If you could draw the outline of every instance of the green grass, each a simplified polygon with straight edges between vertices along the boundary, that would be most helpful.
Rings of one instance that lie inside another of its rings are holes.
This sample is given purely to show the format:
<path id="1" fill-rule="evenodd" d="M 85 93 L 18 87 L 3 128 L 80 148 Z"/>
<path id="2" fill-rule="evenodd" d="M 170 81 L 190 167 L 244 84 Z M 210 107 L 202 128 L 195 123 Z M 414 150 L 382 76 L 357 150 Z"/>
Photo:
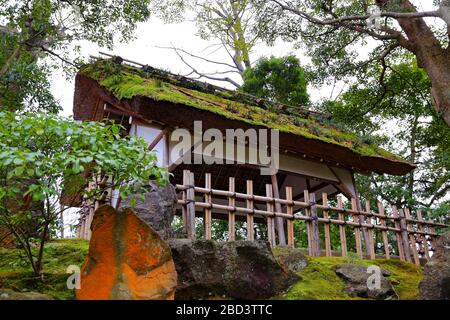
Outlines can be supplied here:
<path id="1" fill-rule="evenodd" d="M 34 291 L 50 295 L 56 299 L 67 300 L 74 299 L 74 294 L 72 290 L 67 289 L 66 282 L 69 275 L 65 272 L 69 265 L 76 265 L 81 267 L 88 250 L 88 242 L 84 240 L 74 239 L 66 239 L 52 241 L 46 244 L 44 251 L 44 283 L 35 278 L 30 265 L 22 250 L 16 249 L 8 249 L 0 248 L 0 288 L 4 288 L 11 289 L 15 291 Z"/>
<path id="2" fill-rule="evenodd" d="M 379 259 L 375 260 L 362 260 L 355 258 L 353 255 L 347 258 L 337 257 L 308 257 L 309 265 L 298 274 L 303 278 L 286 293 L 274 299 L 301 300 L 342 300 L 359 299 L 348 296 L 344 291 L 345 282 L 336 275 L 334 271 L 337 265 L 344 263 L 354 263 L 368 265 L 376 265 L 386 269 L 391 273 L 390 280 L 400 298 L 404 300 L 418 299 L 418 286 L 423 270 L 413 264 L 394 260 Z M 16 291 L 33 291 L 48 294 L 56 299 L 69 300 L 74 298 L 74 292 L 66 288 L 66 281 L 68 277 L 66 270 L 69 265 L 76 265 L 81 267 L 88 250 L 88 241 L 75 239 L 54 240 L 45 245 L 44 264 L 45 279 L 44 284 L 36 280 L 22 251 L 18 249 L 6 249 L 0 248 L 0 288 L 7 288 Z"/>
<path id="3" fill-rule="evenodd" d="M 359 300 L 362 298 L 353 298 L 344 292 L 345 283 L 343 279 L 336 275 L 335 270 L 337 265 L 345 263 L 353 263 L 365 265 L 376 265 L 389 271 L 391 275 L 389 278 L 401 300 L 413 300 L 418 298 L 418 285 L 422 276 L 422 269 L 411 263 L 407 263 L 396 260 L 377 259 L 375 260 L 363 260 L 351 258 L 333 257 L 308 257 L 309 265 L 298 274 L 303 278 L 284 294 L 274 298 L 276 299 L 291 300 Z"/>

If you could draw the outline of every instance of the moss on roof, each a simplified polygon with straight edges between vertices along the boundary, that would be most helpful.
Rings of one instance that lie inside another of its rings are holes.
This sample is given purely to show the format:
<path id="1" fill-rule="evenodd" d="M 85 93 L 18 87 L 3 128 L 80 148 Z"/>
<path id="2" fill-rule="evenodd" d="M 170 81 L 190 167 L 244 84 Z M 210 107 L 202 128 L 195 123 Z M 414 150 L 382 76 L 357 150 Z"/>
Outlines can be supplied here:
<path id="1" fill-rule="evenodd" d="M 325 115 L 295 108 L 294 114 L 287 114 L 273 108 L 262 108 L 256 103 L 257 99 L 253 98 L 253 104 L 249 103 L 250 99 L 239 99 L 245 101 L 244 103 L 235 98 L 239 95 L 227 90 L 214 90 L 210 93 L 201 87 L 209 88 L 207 84 L 196 82 L 198 87 L 192 86 L 192 82 L 185 78 L 177 76 L 149 67 L 140 69 L 126 65 L 116 63 L 111 60 L 98 59 L 92 63 L 84 66 L 80 69 L 80 73 L 86 75 L 95 80 L 119 99 L 130 99 L 136 96 L 146 96 L 158 101 L 163 101 L 180 104 L 207 111 L 220 115 L 226 118 L 241 121 L 254 125 L 258 125 L 288 133 L 345 147 L 363 156 L 373 156 L 387 158 L 393 160 L 402 161 L 399 157 L 385 150 L 355 134 L 342 130 Z M 187 81 L 191 85 L 186 85 Z"/>

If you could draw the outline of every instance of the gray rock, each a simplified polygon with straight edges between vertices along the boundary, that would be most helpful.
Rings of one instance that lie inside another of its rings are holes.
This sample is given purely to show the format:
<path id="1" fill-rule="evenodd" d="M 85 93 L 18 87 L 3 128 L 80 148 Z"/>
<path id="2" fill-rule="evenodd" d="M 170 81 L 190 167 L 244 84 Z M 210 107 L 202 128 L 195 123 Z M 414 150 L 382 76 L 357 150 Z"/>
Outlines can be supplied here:
<path id="1" fill-rule="evenodd" d="M 171 226 L 176 209 L 177 199 L 176 193 L 174 188 L 170 183 L 165 187 L 161 187 L 153 182 L 149 182 L 148 191 L 144 195 L 144 200 L 142 201 L 139 196 L 136 196 L 136 203 L 134 208 L 131 209 L 145 222 L 153 228 L 163 239 L 167 239 L 173 237 L 173 230 Z M 131 207 L 129 197 L 122 202 L 122 207 Z"/>
<path id="2" fill-rule="evenodd" d="M 450 300 L 450 231 L 448 231 L 441 235 L 437 241 L 435 251 L 429 262 L 425 265 L 422 279 L 419 285 L 419 289 L 420 299 L 427 300 Z"/>
<path id="3" fill-rule="evenodd" d="M 55 300 L 50 296 L 45 294 L 34 292 L 16 292 L 12 290 L 8 289 L 0 289 L 0 300 Z"/>
<path id="4" fill-rule="evenodd" d="M 284 266 L 289 270 L 296 273 L 302 270 L 307 266 L 308 262 L 307 258 L 300 249 L 288 247 L 287 245 L 282 247 L 273 247 L 272 251 L 276 259 L 280 264 Z"/>
<path id="5" fill-rule="evenodd" d="M 337 266 L 335 273 L 345 280 L 347 284 L 345 290 L 349 295 L 354 297 L 357 296 L 362 298 L 377 299 L 377 300 L 398 299 L 398 297 L 391 283 L 385 278 L 390 276 L 388 271 L 380 267 L 380 276 L 379 287 L 376 286 L 376 282 L 368 281 L 368 278 L 374 274 L 373 270 L 368 270 L 369 266 L 353 264 L 344 264 Z M 370 288 L 369 284 L 375 285 L 375 288 Z"/>
<path id="6" fill-rule="evenodd" d="M 299 280 L 299 276 L 287 270 L 278 264 L 271 251 L 268 242 L 262 241 L 245 241 L 217 242 L 209 240 L 170 239 L 168 243 L 172 250 L 172 254 L 178 274 L 178 287 L 175 294 L 175 299 L 202 299 L 212 296 L 223 296 L 236 299 L 264 299 L 269 298 L 285 291 L 293 284 Z"/>

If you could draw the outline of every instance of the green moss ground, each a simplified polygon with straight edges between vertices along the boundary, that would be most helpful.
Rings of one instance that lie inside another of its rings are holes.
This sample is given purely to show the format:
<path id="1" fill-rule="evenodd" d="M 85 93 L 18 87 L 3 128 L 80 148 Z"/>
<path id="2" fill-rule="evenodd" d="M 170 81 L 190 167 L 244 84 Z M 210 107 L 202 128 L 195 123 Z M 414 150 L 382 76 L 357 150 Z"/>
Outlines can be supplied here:
<path id="1" fill-rule="evenodd" d="M 345 283 L 335 272 L 336 266 L 343 263 L 353 263 L 365 265 L 376 265 L 389 271 L 391 275 L 389 278 L 401 300 L 413 300 L 418 298 L 418 286 L 422 276 L 422 269 L 413 264 L 391 259 L 391 260 L 382 259 L 370 260 L 363 260 L 338 257 L 308 257 L 309 265 L 298 274 L 303 278 L 288 290 L 288 292 L 274 299 L 291 300 L 360 300 L 362 298 L 352 298 L 344 292 Z"/>
<path id="2" fill-rule="evenodd" d="M 76 265 L 81 267 L 88 250 L 88 242 L 84 240 L 74 239 L 65 239 L 50 242 L 46 244 L 44 255 L 44 282 L 37 281 L 34 276 L 26 258 L 22 250 L 16 249 L 8 249 L 0 248 L 0 288 L 4 288 L 11 289 L 15 291 L 33 291 L 48 294 L 56 299 L 67 300 L 74 299 L 74 292 L 66 288 L 66 281 L 69 275 L 65 272 L 69 265 Z"/>
<path id="3" fill-rule="evenodd" d="M 375 260 L 362 260 L 353 258 L 331 257 L 308 257 L 309 265 L 298 274 L 303 278 L 286 293 L 274 299 L 299 300 L 344 300 L 355 299 L 348 296 L 344 291 L 344 281 L 336 275 L 334 271 L 337 265 L 344 263 L 355 263 L 367 265 L 377 265 L 388 270 L 391 274 L 390 279 L 401 300 L 407 300 L 418 299 L 418 286 L 422 273 L 422 269 L 410 263 L 406 263 L 396 260 L 379 259 Z M 73 291 L 67 289 L 66 282 L 68 275 L 65 271 L 69 265 L 81 266 L 88 251 L 88 241 L 76 239 L 66 239 L 49 242 L 45 247 L 44 262 L 45 282 L 41 283 L 34 278 L 26 258 L 21 250 L 0 248 L 0 288 L 7 288 L 16 291 L 33 291 L 48 294 L 57 299 L 67 300 L 74 299 Z"/>
<path id="4" fill-rule="evenodd" d="M 301 113 L 288 115 L 272 110 L 263 109 L 257 106 L 239 102 L 235 99 L 230 99 L 230 93 L 226 91 L 218 91 L 215 95 L 195 90 L 184 88 L 178 84 L 177 80 L 169 77 L 163 81 L 161 75 L 155 76 L 139 69 L 115 64 L 107 60 L 99 60 L 94 63 L 85 66 L 80 69 L 80 73 L 87 75 L 111 92 L 119 99 L 130 99 L 136 96 L 146 96 L 158 101 L 164 101 L 181 104 L 221 115 L 221 116 L 255 125 L 259 125 L 308 138 L 338 145 L 349 149 L 363 156 L 376 156 L 398 161 L 402 161 L 399 157 L 375 145 L 364 142 L 362 138 L 352 133 L 346 132 L 333 125 L 331 120 L 324 116 Z"/>

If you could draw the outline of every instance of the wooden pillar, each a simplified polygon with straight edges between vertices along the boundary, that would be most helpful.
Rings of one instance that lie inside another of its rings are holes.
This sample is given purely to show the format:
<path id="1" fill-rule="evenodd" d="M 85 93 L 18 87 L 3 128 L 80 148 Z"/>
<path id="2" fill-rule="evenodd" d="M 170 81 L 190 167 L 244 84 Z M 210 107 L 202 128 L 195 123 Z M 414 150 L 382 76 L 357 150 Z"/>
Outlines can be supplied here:
<path id="1" fill-rule="evenodd" d="M 206 240 L 210 240 L 212 236 L 212 232 L 211 230 L 212 226 L 212 222 L 211 207 L 204 209 L 204 230 L 205 238 Z M 211 174 L 207 173 L 205 175 L 205 189 L 209 189 L 209 193 L 205 193 L 204 198 L 205 202 L 211 205 L 212 205 L 211 184 Z"/>
<path id="2" fill-rule="evenodd" d="M 235 239 L 235 211 L 234 210 L 228 212 L 228 240 L 230 241 L 234 241 Z M 228 205 L 234 208 L 235 206 L 235 199 L 234 195 L 235 191 L 235 178 L 233 177 L 229 177 L 229 191 L 234 194 L 228 198 Z"/>
<path id="3" fill-rule="evenodd" d="M 417 247 L 417 242 L 414 234 L 412 229 L 411 227 L 411 231 L 408 227 L 408 222 L 406 221 L 407 230 L 409 237 L 411 249 L 414 261 L 414 262 L 416 265 L 420 265 L 420 262 Z M 407 219 L 411 219 L 410 210 L 407 208 L 404 209 L 405 217 Z"/>
<path id="4" fill-rule="evenodd" d="M 292 187 L 286 187 L 286 199 L 289 203 L 287 205 L 287 214 L 292 215 L 292 218 L 287 220 L 287 230 L 288 242 L 288 246 L 294 248 L 294 223 L 293 225 L 294 220 L 294 216 L 293 203 L 292 204 L 293 198 L 292 191 Z"/>
<path id="5" fill-rule="evenodd" d="M 268 240 L 268 241 L 273 248 L 276 244 L 275 237 L 275 224 L 274 217 L 267 217 Z M 272 185 L 270 184 L 266 184 L 266 197 L 269 198 L 273 198 L 273 194 Z M 271 201 L 267 201 L 266 207 L 268 212 L 274 212 L 274 208 L 273 201 L 269 200 Z"/>
<path id="6" fill-rule="evenodd" d="M 281 246 L 285 246 L 286 244 L 286 238 L 284 228 L 284 222 L 282 217 L 276 217 L 275 220 L 276 229 L 278 236 L 279 245 Z M 279 191 L 278 180 L 276 174 L 271 176 L 272 185 L 273 191 L 273 197 L 279 199 L 280 197 Z M 282 212 L 280 203 L 275 201 L 275 211 L 278 212 Z"/>
<path id="7" fill-rule="evenodd" d="M 307 220 L 305 221 L 307 234 L 308 244 L 308 252 L 309 256 L 314 256 L 313 242 L 312 227 L 312 220 Z M 309 191 L 308 190 L 304 190 L 304 198 L 306 203 L 309 203 L 310 201 Z M 312 208 L 308 207 L 304 209 L 304 210 L 307 217 L 311 218 L 311 209 Z"/>
<path id="8" fill-rule="evenodd" d="M 91 208 L 87 217 L 86 222 L 87 222 L 85 228 L 85 239 L 90 240 L 92 235 L 91 226 L 93 218 L 95 212 L 96 211 Z"/>
<path id="9" fill-rule="evenodd" d="M 341 255 L 343 256 L 347 256 L 347 245 L 346 238 L 345 225 L 346 224 L 341 224 L 339 226 L 340 237 L 341 247 Z M 337 196 L 337 206 L 339 209 L 343 209 L 343 207 L 342 196 Z M 339 212 L 338 214 L 339 220 L 344 221 L 344 223 L 345 223 L 346 219 L 346 217 L 344 213 L 343 212 Z"/>
<path id="10" fill-rule="evenodd" d="M 396 206 L 392 206 L 392 215 L 394 219 L 394 222 L 395 228 L 401 230 L 397 232 L 396 233 L 396 238 L 398 251 L 399 257 L 401 261 L 407 261 L 406 258 L 403 241 L 401 228 L 400 217 L 397 209 Z"/>
<path id="11" fill-rule="evenodd" d="M 359 257 L 362 258 L 363 258 L 362 249 L 361 236 L 360 231 L 360 227 L 356 226 L 355 225 L 353 229 L 354 231 L 355 241 L 356 251 Z M 352 210 L 358 210 L 357 204 L 355 198 L 351 198 L 351 206 Z M 359 223 L 360 223 L 360 220 L 358 215 L 356 215 L 352 214 L 352 218 L 354 222 Z"/>
<path id="12" fill-rule="evenodd" d="M 83 217 L 82 219 L 81 217 L 81 222 L 79 234 L 79 238 L 81 239 L 85 239 L 85 217 Z"/>
<path id="13" fill-rule="evenodd" d="M 368 238 L 368 243 L 365 244 L 369 247 L 369 255 L 370 259 L 375 259 L 375 249 L 374 244 L 375 240 L 374 239 L 374 228 L 367 228 Z M 366 200 L 365 205 L 365 210 L 367 213 L 371 213 L 370 201 Z M 370 217 L 372 216 L 368 216 L 369 218 L 367 219 L 370 224 L 372 225 L 376 222 Z"/>
<path id="14" fill-rule="evenodd" d="M 381 232 L 382 236 L 384 249 L 385 253 L 385 257 L 386 259 L 390 259 L 389 245 L 387 231 L 383 230 Z M 382 203 L 379 201 L 377 201 L 377 206 L 379 215 L 380 214 L 385 215 L 384 207 Z M 386 221 L 384 218 L 380 218 L 380 225 L 383 226 L 387 226 Z"/>
<path id="15" fill-rule="evenodd" d="M 421 246 L 424 253 L 424 256 L 428 261 L 430 258 L 428 243 L 427 236 L 425 235 L 421 235 Z M 418 208 L 417 213 L 417 217 L 420 222 L 424 222 L 423 221 L 422 210 Z M 418 227 L 420 232 L 425 232 L 425 229 L 421 223 L 419 223 L 419 226 Z"/>
<path id="16" fill-rule="evenodd" d="M 182 198 L 183 202 L 182 209 L 182 216 L 183 230 L 186 235 L 188 235 L 188 217 L 187 213 L 188 209 L 187 210 L 188 205 L 187 198 L 187 191 L 186 189 L 182 191 Z M 189 185 L 189 171 L 187 170 L 183 170 L 183 186 L 186 187 Z"/>
<path id="17" fill-rule="evenodd" d="M 313 255 L 316 256 L 320 256 L 321 252 L 320 251 L 320 245 L 319 228 L 317 210 L 315 193 L 311 193 L 310 196 L 311 209 L 311 213 L 312 223 L 311 222 L 312 230 L 312 237 Z"/>
<path id="18" fill-rule="evenodd" d="M 248 214 L 247 215 L 247 240 L 249 241 L 253 241 L 254 239 L 254 216 L 253 212 Z M 247 194 L 253 196 L 253 181 L 249 180 L 247 180 Z M 252 197 L 251 199 L 247 199 L 247 208 L 253 210 L 254 210 L 254 205 Z"/>
<path id="19" fill-rule="evenodd" d="M 330 256 L 332 255 L 331 248 L 330 228 L 330 223 L 326 222 L 324 225 L 324 229 L 325 247 L 325 252 L 326 256 Z M 328 202 L 327 193 L 322 193 L 322 202 L 324 206 L 328 206 Z M 323 210 L 323 216 L 325 219 L 329 219 L 329 215 L 327 210 Z"/>
<path id="20" fill-rule="evenodd" d="M 188 182 L 187 187 L 188 185 L 187 194 L 187 211 L 186 215 L 187 221 L 187 235 L 189 239 L 195 240 L 196 236 L 195 219 L 195 194 L 194 185 L 195 187 L 194 174 L 188 170 L 187 175 Z"/>
<path id="21" fill-rule="evenodd" d="M 405 215 L 402 209 L 398 209 L 398 213 L 400 220 L 401 235 L 405 258 L 406 261 L 411 262 L 412 262 L 409 242 L 407 228 L 405 217 Z"/>

